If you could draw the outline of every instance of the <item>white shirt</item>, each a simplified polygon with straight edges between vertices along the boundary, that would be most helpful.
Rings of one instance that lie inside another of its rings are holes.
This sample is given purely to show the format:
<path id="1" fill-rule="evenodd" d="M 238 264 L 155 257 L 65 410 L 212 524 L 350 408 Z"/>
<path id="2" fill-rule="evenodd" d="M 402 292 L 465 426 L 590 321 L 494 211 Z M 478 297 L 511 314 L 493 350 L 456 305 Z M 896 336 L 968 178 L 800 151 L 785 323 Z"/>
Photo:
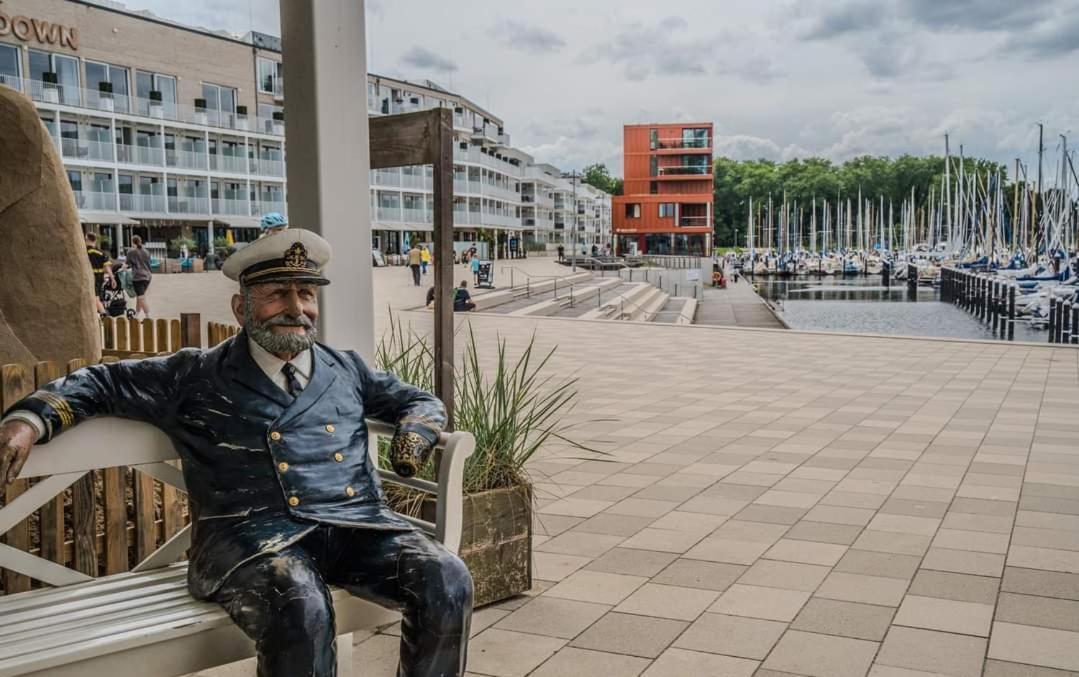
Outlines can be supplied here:
<path id="1" fill-rule="evenodd" d="M 286 376 L 281 371 L 286 362 L 268 351 L 252 340 L 248 339 L 249 352 L 256 363 L 273 383 L 284 391 L 288 392 Z M 295 376 L 301 387 L 306 387 L 310 380 L 313 363 L 311 349 L 296 354 L 290 362 L 296 370 Z M 28 422 L 36 428 L 39 439 L 44 436 L 46 429 L 45 422 L 35 413 L 25 410 L 17 410 L 4 417 L 0 424 L 13 420 L 22 420 Z"/>

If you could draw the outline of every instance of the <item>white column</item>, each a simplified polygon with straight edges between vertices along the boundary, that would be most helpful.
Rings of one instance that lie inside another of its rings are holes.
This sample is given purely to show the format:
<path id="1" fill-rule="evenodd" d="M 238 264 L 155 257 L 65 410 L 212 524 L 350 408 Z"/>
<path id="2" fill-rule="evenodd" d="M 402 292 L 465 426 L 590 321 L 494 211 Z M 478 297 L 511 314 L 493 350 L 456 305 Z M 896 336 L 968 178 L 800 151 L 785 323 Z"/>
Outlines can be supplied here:
<path id="1" fill-rule="evenodd" d="M 286 120 L 286 138 L 288 149 L 289 220 L 321 234 L 333 245 L 334 257 L 326 272 L 333 283 L 322 289 L 319 323 L 323 340 L 337 349 L 356 349 L 367 361 L 374 358 L 374 315 L 372 290 L 370 201 L 354 198 L 369 195 L 370 168 L 366 97 L 365 9 L 363 0 L 284 0 L 280 1 L 283 59 L 289 66 L 289 105 Z"/>

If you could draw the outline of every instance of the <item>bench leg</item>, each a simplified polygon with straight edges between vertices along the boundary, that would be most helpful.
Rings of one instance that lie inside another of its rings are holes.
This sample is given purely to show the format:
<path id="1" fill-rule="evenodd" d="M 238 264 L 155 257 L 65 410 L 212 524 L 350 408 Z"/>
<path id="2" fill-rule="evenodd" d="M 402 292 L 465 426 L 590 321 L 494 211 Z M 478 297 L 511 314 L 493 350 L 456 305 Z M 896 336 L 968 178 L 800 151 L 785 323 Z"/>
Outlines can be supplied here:
<path id="1" fill-rule="evenodd" d="M 352 677 L 353 653 L 353 642 L 354 638 L 351 632 L 346 634 L 338 635 L 336 639 L 337 673 L 337 677 Z"/>

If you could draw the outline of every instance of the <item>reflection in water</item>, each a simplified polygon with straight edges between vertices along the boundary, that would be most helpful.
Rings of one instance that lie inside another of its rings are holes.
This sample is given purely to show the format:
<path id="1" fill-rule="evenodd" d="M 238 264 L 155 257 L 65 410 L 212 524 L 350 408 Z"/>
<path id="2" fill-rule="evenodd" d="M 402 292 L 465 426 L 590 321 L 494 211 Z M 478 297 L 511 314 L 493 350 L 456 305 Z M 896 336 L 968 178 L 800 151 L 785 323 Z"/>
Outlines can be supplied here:
<path id="1" fill-rule="evenodd" d="M 807 278 L 787 278 L 757 277 L 754 281 L 761 296 L 772 302 L 779 310 L 785 321 L 794 329 L 895 335 L 985 339 L 994 339 L 991 329 L 950 304 L 940 302 L 938 289 L 919 285 L 916 295 L 911 295 L 904 281 L 895 282 L 889 287 L 882 286 L 881 276 L 866 276 Z M 1046 340 L 1044 332 L 1032 330 L 1024 323 L 1016 323 L 1015 340 L 1042 342 Z"/>

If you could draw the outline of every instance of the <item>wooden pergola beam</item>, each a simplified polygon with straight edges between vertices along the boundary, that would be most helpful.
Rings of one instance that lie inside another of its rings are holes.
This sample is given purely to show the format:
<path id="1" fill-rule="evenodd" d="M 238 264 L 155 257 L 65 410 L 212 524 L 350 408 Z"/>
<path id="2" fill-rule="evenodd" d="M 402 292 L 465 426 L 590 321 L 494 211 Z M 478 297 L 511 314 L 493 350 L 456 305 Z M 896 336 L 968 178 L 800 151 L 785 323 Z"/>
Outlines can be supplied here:
<path id="1" fill-rule="evenodd" d="M 453 242 L 453 131 L 451 110 L 446 107 L 413 113 L 369 118 L 370 167 L 374 169 L 433 164 L 433 185 L 434 199 L 433 222 L 434 231 L 435 293 L 434 324 L 435 393 L 444 403 L 448 416 L 448 429 L 452 429 L 454 401 L 454 371 L 453 272 L 454 249 Z"/>

